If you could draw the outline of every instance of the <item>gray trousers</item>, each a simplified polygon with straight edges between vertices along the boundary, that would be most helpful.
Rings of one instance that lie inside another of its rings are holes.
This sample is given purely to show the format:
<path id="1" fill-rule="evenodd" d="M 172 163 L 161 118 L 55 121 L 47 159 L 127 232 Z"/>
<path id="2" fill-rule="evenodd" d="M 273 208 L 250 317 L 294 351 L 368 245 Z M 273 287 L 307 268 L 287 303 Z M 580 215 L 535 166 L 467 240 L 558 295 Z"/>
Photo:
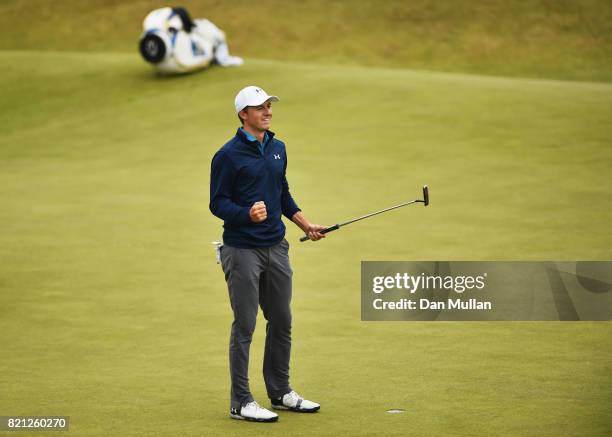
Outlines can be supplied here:
<path id="1" fill-rule="evenodd" d="M 285 239 L 276 245 L 268 248 L 242 249 L 224 245 L 221 250 L 221 261 L 227 284 L 234 317 L 231 330 L 229 350 L 229 357 L 231 380 L 231 408 L 238 408 L 254 400 L 249 388 L 248 374 L 249 352 L 253 333 L 255 329 L 257 313 L 260 305 L 267 321 L 263 371 L 268 397 L 277 398 L 291 391 L 289 384 L 289 367 L 291 343 L 291 317 L 290 304 L 292 292 L 292 273 L 288 255 L 289 243 Z"/>

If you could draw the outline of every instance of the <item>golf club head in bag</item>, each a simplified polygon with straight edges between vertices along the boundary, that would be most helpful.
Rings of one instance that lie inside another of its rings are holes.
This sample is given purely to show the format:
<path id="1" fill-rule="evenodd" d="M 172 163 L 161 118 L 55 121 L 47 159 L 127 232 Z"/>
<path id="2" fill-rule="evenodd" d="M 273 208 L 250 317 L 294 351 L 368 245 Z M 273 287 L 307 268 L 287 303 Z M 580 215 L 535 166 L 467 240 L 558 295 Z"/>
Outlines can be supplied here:
<path id="1" fill-rule="evenodd" d="M 168 51 L 168 47 L 171 47 L 171 41 L 167 34 L 158 30 L 153 30 L 144 34 L 140 41 L 139 46 L 140 53 L 147 62 L 154 64 L 159 64 L 167 57 Z"/>

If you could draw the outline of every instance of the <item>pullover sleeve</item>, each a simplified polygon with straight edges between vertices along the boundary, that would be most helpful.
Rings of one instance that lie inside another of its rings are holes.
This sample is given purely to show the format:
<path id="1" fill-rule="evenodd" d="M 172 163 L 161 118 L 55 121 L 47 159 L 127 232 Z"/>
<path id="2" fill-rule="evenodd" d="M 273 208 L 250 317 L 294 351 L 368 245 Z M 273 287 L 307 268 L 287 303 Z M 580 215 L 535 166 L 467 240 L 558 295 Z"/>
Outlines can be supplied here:
<path id="1" fill-rule="evenodd" d="M 290 220 L 296 212 L 301 211 L 292 197 L 289 188 L 288 182 L 286 178 L 287 161 L 287 157 L 285 155 L 285 163 L 284 167 L 282 183 L 281 204 L 282 214 Z"/>
<path id="2" fill-rule="evenodd" d="M 238 226 L 250 224 L 250 207 L 244 207 L 237 204 L 232 200 L 232 189 L 236 175 L 236 171 L 231 161 L 223 151 L 218 151 L 212 159 L 211 168 L 210 191 L 210 201 L 209 208 L 213 214 L 231 225 Z"/>

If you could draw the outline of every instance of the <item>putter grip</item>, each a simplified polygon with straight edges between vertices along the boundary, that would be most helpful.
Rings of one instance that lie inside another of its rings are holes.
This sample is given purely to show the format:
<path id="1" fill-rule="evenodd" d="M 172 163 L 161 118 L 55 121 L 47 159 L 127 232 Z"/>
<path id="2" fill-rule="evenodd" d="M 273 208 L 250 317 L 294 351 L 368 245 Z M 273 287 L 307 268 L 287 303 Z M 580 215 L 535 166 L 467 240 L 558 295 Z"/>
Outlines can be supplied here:
<path id="1" fill-rule="evenodd" d="M 325 234 L 332 231 L 339 229 L 339 224 L 336 224 L 336 225 L 326 228 L 320 231 L 320 233 Z M 300 238 L 300 242 L 303 242 L 309 240 L 309 237 L 306 235 Z"/>

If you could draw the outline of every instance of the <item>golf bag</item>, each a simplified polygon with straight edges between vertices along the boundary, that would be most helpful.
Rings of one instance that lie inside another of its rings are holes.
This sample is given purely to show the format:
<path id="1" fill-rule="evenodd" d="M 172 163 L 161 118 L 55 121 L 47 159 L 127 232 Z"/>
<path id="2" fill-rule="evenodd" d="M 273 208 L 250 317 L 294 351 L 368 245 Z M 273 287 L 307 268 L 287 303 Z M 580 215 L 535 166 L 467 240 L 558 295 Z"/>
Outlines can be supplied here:
<path id="1" fill-rule="evenodd" d="M 148 14 L 144 21 L 144 31 L 141 37 L 139 46 L 141 55 L 159 71 L 165 73 L 183 73 L 205 68 L 214 63 L 224 66 L 235 66 L 244 64 L 240 57 L 230 56 L 226 41 L 224 32 L 207 19 L 192 20 L 185 8 L 173 8 L 167 7 L 154 10 Z"/>

